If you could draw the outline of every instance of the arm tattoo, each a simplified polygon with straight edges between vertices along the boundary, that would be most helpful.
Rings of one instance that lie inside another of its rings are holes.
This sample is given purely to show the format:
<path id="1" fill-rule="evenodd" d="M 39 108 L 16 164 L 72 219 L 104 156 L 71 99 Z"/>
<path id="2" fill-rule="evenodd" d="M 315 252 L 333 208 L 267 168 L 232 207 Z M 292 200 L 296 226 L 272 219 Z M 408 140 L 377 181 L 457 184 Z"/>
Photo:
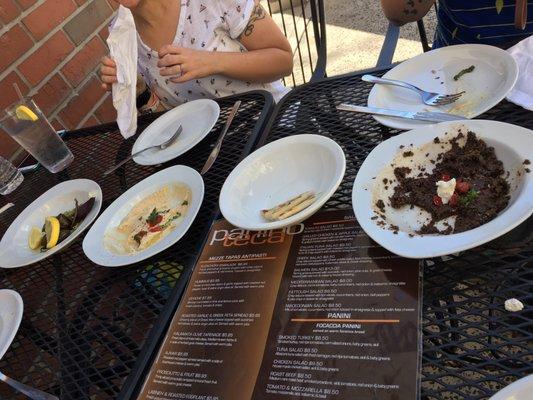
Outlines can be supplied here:
<path id="1" fill-rule="evenodd" d="M 241 35 L 241 37 L 244 36 L 249 36 L 253 33 L 255 26 L 254 24 L 258 21 L 263 19 L 266 17 L 266 13 L 262 6 L 258 2 L 254 7 L 251 14 L 250 19 L 244 31 Z"/>

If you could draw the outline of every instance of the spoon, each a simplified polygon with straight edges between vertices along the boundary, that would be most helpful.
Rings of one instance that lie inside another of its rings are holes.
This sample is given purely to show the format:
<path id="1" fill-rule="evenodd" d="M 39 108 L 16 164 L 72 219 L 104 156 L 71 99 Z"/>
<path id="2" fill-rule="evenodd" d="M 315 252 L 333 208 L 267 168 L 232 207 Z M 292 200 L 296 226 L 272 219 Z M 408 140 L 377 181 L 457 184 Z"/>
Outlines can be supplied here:
<path id="1" fill-rule="evenodd" d="M 148 150 L 153 149 L 163 150 L 168 147 L 172 145 L 177 139 L 179 137 L 183 130 L 182 126 L 180 125 L 176 132 L 167 140 L 157 145 L 151 146 L 134 153 L 110 169 L 104 172 L 103 177 L 108 175 L 123 165 L 136 156 Z"/>

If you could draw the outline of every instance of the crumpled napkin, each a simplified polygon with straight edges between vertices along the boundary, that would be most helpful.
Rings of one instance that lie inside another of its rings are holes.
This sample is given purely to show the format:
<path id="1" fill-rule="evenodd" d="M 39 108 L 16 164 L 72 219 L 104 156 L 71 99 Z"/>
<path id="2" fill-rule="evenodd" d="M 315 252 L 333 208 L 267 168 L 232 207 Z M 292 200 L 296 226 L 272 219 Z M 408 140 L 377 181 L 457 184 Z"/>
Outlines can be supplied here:
<path id="1" fill-rule="evenodd" d="M 120 6 L 115 20 L 110 28 L 110 32 L 107 41 L 110 52 L 110 56 L 115 62 L 117 66 L 117 82 L 112 85 L 112 92 L 113 104 L 117 112 L 117 123 L 121 133 L 126 139 L 136 134 L 137 126 L 136 91 L 137 73 L 137 35 L 134 20 L 130 10 L 122 6 Z"/>
<path id="2" fill-rule="evenodd" d="M 514 46 L 508 49 L 508 51 L 516 61 L 519 67 L 519 74 L 518 79 L 514 87 L 507 96 L 507 100 L 525 108 L 525 109 L 533 111 L 533 35 L 532 35 L 518 43 Z"/>

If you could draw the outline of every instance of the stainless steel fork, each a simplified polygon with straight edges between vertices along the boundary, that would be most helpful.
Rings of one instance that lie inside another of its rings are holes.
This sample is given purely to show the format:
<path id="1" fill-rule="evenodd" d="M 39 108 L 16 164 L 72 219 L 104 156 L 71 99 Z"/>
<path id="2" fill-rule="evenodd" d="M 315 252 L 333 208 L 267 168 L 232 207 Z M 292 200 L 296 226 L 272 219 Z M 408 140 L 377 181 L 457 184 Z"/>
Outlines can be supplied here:
<path id="1" fill-rule="evenodd" d="M 59 398 L 34 388 L 28 386 L 11 378 L 7 377 L 7 376 L 0 372 L 0 381 L 4 382 L 16 390 L 22 393 L 32 400 L 59 400 Z"/>
<path id="2" fill-rule="evenodd" d="M 445 105 L 450 104 L 458 100 L 465 92 L 463 91 L 458 93 L 445 95 L 426 91 L 417 87 L 413 85 L 402 81 L 390 79 L 376 77 L 372 75 L 363 75 L 361 79 L 366 82 L 378 84 L 384 84 L 397 86 L 406 88 L 412 90 L 416 92 L 420 95 L 422 99 L 425 104 L 433 106 L 438 105 Z"/>

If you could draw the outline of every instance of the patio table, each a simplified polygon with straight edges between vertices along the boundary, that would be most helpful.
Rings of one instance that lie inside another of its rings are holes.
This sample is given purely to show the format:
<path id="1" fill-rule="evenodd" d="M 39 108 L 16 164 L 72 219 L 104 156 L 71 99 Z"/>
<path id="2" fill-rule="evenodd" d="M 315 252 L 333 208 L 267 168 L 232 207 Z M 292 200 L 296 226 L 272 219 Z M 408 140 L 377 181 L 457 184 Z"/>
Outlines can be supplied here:
<path id="1" fill-rule="evenodd" d="M 421 399 L 486 399 L 509 383 L 533 372 L 533 274 L 532 217 L 530 219 L 500 239 L 457 255 L 423 261 L 423 312 L 421 326 L 423 333 Z M 278 104 L 260 145 L 291 135 L 302 134 L 321 134 L 334 139 L 345 151 L 347 162 L 346 174 L 340 187 L 324 207 L 330 209 L 352 208 L 352 186 L 359 167 L 371 150 L 382 141 L 401 132 L 381 125 L 368 115 L 336 111 L 335 106 L 343 102 L 365 106 L 372 85 L 359 79 L 365 72 L 382 76 L 389 68 L 346 75 L 304 85 L 295 89 Z M 506 101 L 478 118 L 502 121 L 533 129 L 533 113 Z M 510 313 L 504 310 L 504 300 L 514 297 L 526 299 L 526 308 L 520 313 Z"/>
<path id="2" fill-rule="evenodd" d="M 83 234 L 65 250 L 31 266 L 11 270 L 0 269 L 0 288 L 17 289 L 24 301 L 24 314 L 20 329 L 10 349 L 0 362 L 0 371 L 17 380 L 58 396 L 63 400 L 98 400 L 123 398 L 139 379 L 136 364 L 145 366 L 178 302 L 211 224 L 218 214 L 218 196 L 225 178 L 243 157 L 254 148 L 273 108 L 273 101 L 270 93 L 257 91 L 218 100 L 222 112 L 218 122 L 206 138 L 192 150 L 161 166 L 139 166 L 132 161 L 104 179 L 102 173 L 130 154 L 135 138 L 124 140 L 113 123 L 70 132 L 64 136 L 76 159 L 64 172 L 54 175 L 41 168 L 25 176 L 22 186 L 4 200 L 15 203 L 15 207 L 0 215 L 0 237 L 19 213 L 41 194 L 61 181 L 79 178 L 93 179 L 101 186 L 103 193 L 103 209 L 129 188 L 158 170 L 176 164 L 186 165 L 200 171 L 208 156 L 236 99 L 243 102 L 225 139 L 218 160 L 204 177 L 205 193 L 203 204 L 190 230 L 175 246 L 145 261 L 128 267 L 108 268 L 95 265 L 83 254 L 82 245 Z M 0 384 L 0 399 L 25 399 L 4 384 Z M 139 118 L 139 132 L 158 116 L 149 115 Z"/>
<path id="3" fill-rule="evenodd" d="M 93 266 L 81 253 L 81 239 L 65 252 L 36 266 L 10 271 L 0 271 L 0 286 L 18 289 L 26 300 L 26 311 L 22 326 L 13 347 L 0 363 L 0 371 L 38 387 L 61 395 L 61 399 L 130 399 L 138 391 L 185 286 L 208 229 L 217 212 L 218 192 L 225 178 L 241 157 L 249 152 L 255 144 L 271 103 L 263 94 L 246 94 L 246 110 L 234 124 L 241 134 L 228 137 L 221 158 L 206 178 L 206 186 L 215 188 L 208 192 L 193 229 L 176 247 L 139 265 L 114 269 Z M 511 314 L 502 309 L 504 300 L 513 297 L 530 299 L 533 287 L 531 219 L 500 239 L 458 255 L 424 261 L 422 383 L 422 399 L 484 399 L 512 381 L 533 372 L 533 315 L 529 304 L 523 312 Z M 400 132 L 382 126 L 367 115 L 338 113 L 334 107 L 341 102 L 365 104 L 371 85 L 361 81 L 359 73 L 332 78 L 298 87 L 285 97 L 277 107 L 258 145 L 290 135 L 315 132 L 331 137 L 343 147 L 347 157 L 346 175 L 340 187 L 324 208 L 330 209 L 351 209 L 351 189 L 357 170 L 367 155 L 378 143 Z M 118 158 L 122 158 L 131 148 L 131 141 L 123 142 L 116 133 L 108 133 L 109 127 L 70 134 L 77 159 L 67 173 L 72 177 L 93 177 L 104 189 L 105 207 L 124 190 L 155 171 L 155 167 L 141 167 L 131 163 L 116 175 L 101 180 L 100 174 Z M 533 114 L 505 101 L 481 117 L 517 124 L 533 129 Z M 29 178 L 31 184 L 17 191 L 17 209 L 0 220 L 0 234 L 7 228 L 8 215 L 12 217 L 35 197 L 37 185 L 44 185 L 39 193 L 56 182 L 42 183 L 38 175 L 51 176 L 41 171 Z M 173 161 L 200 169 L 217 135 L 213 134 L 194 151 Z M 232 100 L 221 100 L 223 113 L 227 113 Z M 16 398 L 0 386 L 0 398 Z M 242 136 L 243 131 L 250 132 L 248 140 Z M 376 76 L 387 70 L 372 70 Z"/>

